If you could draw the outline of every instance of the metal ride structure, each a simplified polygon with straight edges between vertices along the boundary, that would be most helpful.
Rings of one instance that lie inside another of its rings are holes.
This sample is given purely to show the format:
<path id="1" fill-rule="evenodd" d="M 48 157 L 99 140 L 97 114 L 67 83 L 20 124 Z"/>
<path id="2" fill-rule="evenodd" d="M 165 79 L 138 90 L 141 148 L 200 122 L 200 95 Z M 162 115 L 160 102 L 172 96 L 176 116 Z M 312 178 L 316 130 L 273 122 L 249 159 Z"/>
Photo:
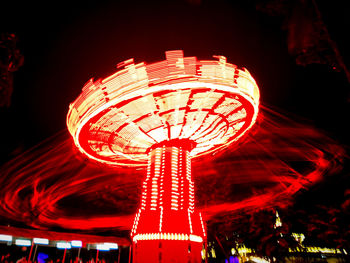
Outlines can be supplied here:
<path id="1" fill-rule="evenodd" d="M 214 56 L 215 60 L 199 60 L 195 57 L 184 57 L 182 50 L 166 51 L 166 60 L 147 65 L 143 63 L 135 64 L 132 58 L 118 65 L 119 70 L 109 77 L 95 81 L 91 80 L 84 86 L 80 95 L 70 106 L 67 118 L 67 125 L 76 145 L 80 151 L 93 160 L 113 166 L 147 166 L 147 174 L 142 186 L 140 206 L 136 214 L 131 233 L 133 244 L 133 262 L 201 262 L 202 241 L 206 238 L 205 225 L 201 214 L 195 207 L 194 183 L 191 176 L 191 161 L 201 156 L 216 153 L 236 142 L 251 128 L 257 118 L 259 106 L 259 90 L 254 80 L 248 71 L 226 62 L 226 58 L 222 56 Z"/>

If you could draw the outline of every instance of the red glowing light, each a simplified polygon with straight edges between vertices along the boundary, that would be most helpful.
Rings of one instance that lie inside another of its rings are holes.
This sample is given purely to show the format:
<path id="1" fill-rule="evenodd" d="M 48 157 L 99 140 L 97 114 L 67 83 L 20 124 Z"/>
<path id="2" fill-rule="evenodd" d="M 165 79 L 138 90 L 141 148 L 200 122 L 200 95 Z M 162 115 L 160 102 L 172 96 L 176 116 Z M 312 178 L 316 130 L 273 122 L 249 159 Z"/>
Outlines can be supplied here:
<path id="1" fill-rule="evenodd" d="M 55 240 L 58 234 L 47 236 L 47 229 L 58 228 L 71 232 L 79 230 L 95 234 L 107 228 L 116 230 L 119 236 L 110 241 L 128 245 L 127 232 L 131 229 L 135 217 L 133 213 L 138 210 L 138 196 L 142 194 L 142 187 L 140 183 L 147 169 L 112 168 L 88 161 L 82 161 L 82 155 L 77 153 L 66 133 L 63 131 L 54 137 L 47 140 L 40 145 L 20 155 L 0 168 L 2 190 L 0 194 L 0 217 L 44 231 L 23 236 L 23 229 L 14 231 L 13 228 L 1 228 L 2 234 L 25 237 L 44 237 Z M 267 108 L 260 106 L 259 122 L 254 131 L 246 136 L 244 142 L 237 150 L 231 151 L 232 147 L 220 154 L 203 158 L 192 164 L 193 177 L 195 181 L 195 208 L 200 209 L 204 222 L 222 222 L 222 214 L 235 215 L 269 207 L 286 206 L 296 193 L 301 189 L 307 189 L 325 176 L 331 176 L 341 169 L 345 151 L 338 143 L 311 125 L 299 120 L 293 120 Z M 84 239 L 72 234 L 67 237 L 66 233 L 58 239 L 63 240 Z M 227 190 L 234 189 L 234 194 Z M 93 242 L 89 239 L 82 242 Z"/>
<path id="2" fill-rule="evenodd" d="M 149 252 L 150 246 L 161 254 L 157 243 L 166 241 L 174 243 L 172 249 L 173 251 L 177 250 L 181 255 L 183 252 L 183 247 L 175 242 L 192 244 L 195 253 L 199 255 L 199 253 L 205 232 L 201 216 L 195 209 L 194 204 L 194 184 L 191 177 L 191 169 L 190 152 L 192 143 L 188 140 L 184 141 L 179 140 L 177 141 L 168 141 L 162 145 L 157 145 L 149 154 L 149 161 L 147 169 L 147 176 L 143 184 L 143 190 L 141 200 L 141 207 L 136 215 L 131 233 L 135 245 L 134 262 L 141 262 Z M 183 255 L 182 261 L 185 261 L 188 256 Z M 167 259 L 170 255 L 164 255 Z"/>
<path id="3" fill-rule="evenodd" d="M 240 70 L 234 65 L 227 63 L 225 57 L 217 55 L 218 61 L 199 61 L 194 57 L 184 57 L 182 51 L 167 51 L 165 61 L 147 65 L 141 63 L 135 65 L 132 60 L 123 63 L 124 69 L 103 80 L 91 81 L 84 86 L 82 94 L 71 104 L 67 118 L 68 128 L 79 150 L 92 159 L 103 163 L 115 165 L 145 165 L 148 160 L 147 176 L 144 182 L 140 208 L 137 212 L 131 232 L 135 246 L 133 260 L 137 262 L 196 262 L 200 259 L 201 243 L 206 235 L 202 217 L 195 208 L 194 191 L 194 184 L 191 177 L 191 158 L 219 151 L 236 141 L 253 125 L 257 117 L 259 102 L 259 90 L 254 80 L 247 70 Z M 150 249 L 156 255 L 150 256 Z"/>
<path id="4" fill-rule="evenodd" d="M 239 139 L 253 124 L 257 118 L 259 101 L 259 90 L 254 80 L 246 69 L 242 70 L 231 64 L 227 63 L 225 58 L 220 56 L 218 61 L 199 61 L 194 57 L 183 57 L 182 51 L 167 51 L 166 56 L 167 60 L 147 65 L 145 63 L 133 64 L 133 60 L 125 64 L 125 68 L 104 79 L 95 81 L 91 80 L 85 85 L 81 94 L 71 105 L 67 118 L 67 125 L 78 149 L 94 160 L 113 165 L 147 165 L 147 151 L 155 144 L 174 139 L 187 139 L 195 142 L 196 146 L 191 152 L 191 156 L 195 157 L 222 149 Z"/>
<path id="5" fill-rule="evenodd" d="M 221 220 L 220 216 L 224 214 L 235 215 L 238 210 L 248 211 L 268 207 L 288 204 L 288 200 L 298 191 L 322 179 L 324 174 L 330 175 L 340 168 L 344 152 L 341 146 L 311 126 L 296 122 L 266 108 L 260 107 L 263 116 L 253 136 L 245 136 L 245 144 L 236 151 L 229 150 L 214 159 L 209 155 L 204 162 L 194 162 L 193 174 L 196 179 L 196 185 L 191 184 L 191 163 L 188 159 L 189 166 L 179 164 L 184 154 L 180 149 L 190 144 L 190 149 L 196 147 L 196 143 L 187 138 L 176 141 L 173 136 L 172 122 L 168 121 L 160 134 L 167 132 L 169 143 L 161 142 L 148 149 L 148 153 L 159 151 L 160 161 L 163 161 L 163 146 L 168 147 L 169 159 L 164 155 L 166 166 L 159 166 L 153 173 L 151 166 L 157 163 L 149 161 L 147 176 L 141 188 L 141 200 L 139 209 L 136 208 L 139 184 L 137 182 L 144 170 L 123 168 L 102 167 L 93 162 L 82 162 L 79 154 L 72 150 L 71 143 L 62 133 L 55 141 L 51 140 L 17 157 L 1 168 L 0 182 L 3 187 L 0 200 L 0 213 L 2 217 L 41 229 L 40 234 L 26 232 L 22 229 L 1 228 L 3 234 L 26 237 L 38 236 L 53 239 L 58 237 L 60 233 L 48 233 L 47 229 L 51 227 L 74 230 L 97 231 L 112 228 L 122 235 L 134 225 L 137 229 L 132 238 L 138 246 L 149 239 L 148 248 L 158 252 L 160 241 L 164 252 L 169 251 L 169 256 L 178 257 L 180 253 L 170 251 L 186 251 L 183 256 L 188 256 L 188 242 L 191 242 L 192 250 L 201 246 L 200 239 L 205 240 L 205 227 L 203 220 L 209 221 Z M 186 212 L 181 218 L 187 223 L 180 225 L 188 230 L 169 229 L 169 224 L 178 225 L 178 220 L 171 221 L 167 211 L 175 213 L 188 206 L 195 208 L 193 213 Z M 116 164 L 144 165 L 144 157 L 131 160 L 131 155 L 124 153 L 116 158 Z M 82 239 L 87 237 L 64 233 L 59 240 Z M 114 237 L 110 241 L 128 245 L 128 239 Z M 155 259 L 148 262 L 158 262 L 159 254 L 153 252 Z M 146 220 L 148 213 L 156 214 L 156 217 Z M 73 201 L 75 205 L 73 210 L 66 204 Z M 177 197 L 175 193 L 181 193 L 189 199 Z M 235 188 L 235 195 L 226 190 Z M 159 181 L 164 171 L 163 184 Z M 83 209 L 79 210 L 76 204 L 81 204 Z M 106 83 L 115 77 L 106 78 Z M 203 213 L 203 217 L 197 210 L 199 208 Z M 194 197 L 194 190 L 196 194 L 196 207 Z M 208 184 L 214 185 L 208 190 Z M 138 211 L 135 218 L 132 213 Z M 193 103 L 185 102 L 191 107 Z M 172 157 L 176 155 L 178 150 L 178 158 Z M 142 231 L 147 227 L 152 229 Z M 302 163 L 303 170 L 298 163 Z M 88 237 L 95 239 L 99 237 Z"/>

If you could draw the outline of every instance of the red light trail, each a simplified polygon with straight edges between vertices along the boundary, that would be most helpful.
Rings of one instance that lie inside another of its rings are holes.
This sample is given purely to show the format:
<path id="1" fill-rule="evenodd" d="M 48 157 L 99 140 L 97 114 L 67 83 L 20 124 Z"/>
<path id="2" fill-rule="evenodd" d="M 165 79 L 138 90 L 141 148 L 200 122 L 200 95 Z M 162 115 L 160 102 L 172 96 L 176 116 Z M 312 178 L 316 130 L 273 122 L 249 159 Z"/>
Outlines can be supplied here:
<path id="1" fill-rule="evenodd" d="M 86 160 L 77 152 L 66 132 L 66 130 L 13 159 L 1 167 L 0 213 L 2 218 L 8 218 L 12 225 L 25 225 L 40 229 L 59 228 L 68 231 L 80 231 L 95 233 L 109 229 L 118 232 L 120 236 L 127 237 L 133 225 L 134 213 L 137 209 L 142 189 L 141 181 L 144 177 L 145 169 L 105 167 Z M 240 211 L 248 211 L 268 207 L 286 205 L 300 189 L 305 189 L 322 179 L 325 174 L 330 175 L 342 168 L 341 161 L 344 156 L 344 149 L 326 135 L 309 125 L 294 121 L 262 106 L 260 116 L 252 137 L 248 134 L 243 145 L 234 150 L 230 148 L 222 153 L 193 163 L 193 177 L 196 184 L 195 199 L 197 208 L 202 211 L 204 221 L 220 220 L 216 216 L 223 214 L 235 214 Z"/>
<path id="2" fill-rule="evenodd" d="M 238 69 L 235 65 L 227 63 L 225 57 L 217 56 L 217 60 L 199 61 L 194 57 L 183 57 L 182 51 L 166 51 L 167 60 L 147 65 L 140 63 L 135 65 L 132 60 L 121 63 L 125 68 L 106 78 L 95 81 L 91 80 L 84 86 L 81 95 L 71 104 L 67 119 L 67 126 L 79 150 L 94 160 L 113 165 L 125 165 L 146 166 L 148 158 L 147 150 L 154 145 L 161 142 L 174 139 L 187 139 L 195 142 L 196 146 L 191 151 L 192 158 L 221 150 L 240 138 L 254 123 L 257 117 L 259 101 L 259 90 L 254 80 L 246 69 Z"/>
<path id="3" fill-rule="evenodd" d="M 161 119 L 159 127 L 152 133 L 152 129 L 148 132 L 159 147 L 151 147 L 149 135 L 146 140 L 140 139 L 140 131 L 128 134 L 137 142 L 141 142 L 146 146 L 135 149 L 130 140 L 97 127 L 123 129 L 109 120 L 113 114 L 122 114 L 113 107 L 100 111 L 96 102 L 107 103 L 112 99 L 99 97 L 98 101 L 90 101 L 92 107 L 96 107 L 96 111 L 87 109 L 89 115 L 77 114 L 70 130 L 75 136 L 75 142 L 79 150 L 93 159 L 112 165 L 104 167 L 95 162 L 81 162 L 82 157 L 73 150 L 69 139 L 62 139 L 63 135 L 7 163 L 2 170 L 1 184 L 4 185 L 1 195 L 0 212 L 5 217 L 41 229 L 56 227 L 79 230 L 93 230 L 113 228 L 123 232 L 133 228 L 132 213 L 137 210 L 138 196 L 144 197 L 140 209 L 144 206 L 150 212 L 152 207 L 156 208 L 158 223 L 151 226 L 157 229 L 146 229 L 150 225 L 139 212 L 134 223 L 133 239 L 139 243 L 146 240 L 169 240 L 169 244 L 174 241 L 200 243 L 205 234 L 200 214 L 193 207 L 199 208 L 203 213 L 203 220 L 215 220 L 216 215 L 242 210 L 248 210 L 275 205 L 286 205 L 291 196 L 299 190 L 319 181 L 325 173 L 330 173 L 339 166 L 343 151 L 341 147 L 326 136 L 309 126 L 299 124 L 267 109 L 262 110 L 264 117 L 259 120 L 253 136 L 245 134 L 245 144 L 240 147 L 229 147 L 227 151 L 217 152 L 235 141 L 225 134 L 240 138 L 256 119 L 257 107 L 258 102 L 243 93 L 233 97 L 214 80 L 215 93 L 196 84 L 190 88 L 198 92 L 189 91 L 177 83 L 163 84 L 172 87 L 164 93 L 160 93 L 152 87 L 152 96 L 157 103 L 152 106 L 158 107 L 161 97 L 167 95 L 171 101 L 186 94 L 183 107 L 176 103 L 170 106 L 175 107 L 174 111 L 159 107 L 158 111 L 151 112 L 141 103 L 146 94 L 137 99 L 137 104 L 124 108 L 123 114 L 141 113 L 148 117 Z M 210 96 L 197 96 L 200 102 L 195 112 L 205 112 L 209 117 L 210 110 L 202 105 L 211 100 L 211 108 L 226 110 L 227 117 L 233 115 L 233 123 L 239 127 L 230 131 L 220 114 L 210 122 L 203 119 L 192 117 L 197 126 L 191 125 L 191 122 L 178 122 L 171 117 L 175 115 L 182 116 L 180 110 L 191 115 L 189 108 L 195 105 L 193 97 L 202 93 Z M 168 202 L 168 210 L 180 211 L 182 207 L 193 213 L 185 218 L 197 217 L 193 224 L 191 233 L 191 220 L 187 220 L 188 232 L 167 229 L 165 225 L 165 209 L 160 206 L 161 202 Z M 158 151 L 159 159 L 149 162 L 147 170 L 153 170 L 144 182 L 145 187 L 140 189 L 139 182 L 146 171 L 112 166 L 116 164 L 125 164 L 129 166 L 146 165 L 148 150 L 155 159 Z M 191 151 L 200 156 L 193 164 L 193 171 L 196 188 L 194 205 L 192 177 L 186 174 L 191 168 L 187 164 L 189 148 L 202 146 L 197 152 Z M 141 125 L 142 119 L 126 119 L 120 119 L 127 123 L 123 128 L 133 131 L 132 123 Z M 160 200 L 162 166 L 169 171 L 163 179 L 163 187 L 169 190 Z M 210 74 L 222 74 L 222 63 L 228 64 L 222 58 L 214 63 L 219 67 Z M 184 137 L 176 141 L 177 136 L 181 133 L 181 128 L 172 128 L 178 126 L 183 127 L 190 125 Z M 236 105 L 229 111 L 223 101 L 227 100 Z M 87 83 L 93 92 L 97 92 L 95 85 L 101 81 Z M 117 105 L 124 107 L 121 101 L 118 93 L 114 98 Z M 127 64 L 126 72 L 134 70 L 132 64 Z M 225 143 L 211 145 L 218 138 Z M 201 139 L 199 146 L 191 138 Z M 218 136 L 210 137 L 211 132 L 215 132 Z M 110 77 L 105 79 L 105 83 L 114 79 Z M 76 210 L 79 203 L 84 209 Z M 70 116 L 75 112 L 71 106 Z M 215 95 L 221 95 L 222 99 L 218 99 Z M 157 165 L 163 163 L 163 158 L 167 165 Z M 135 231 L 135 223 L 140 221 Z M 84 91 L 90 92 L 85 85 Z M 156 121 L 151 119 L 152 126 Z M 167 146 L 164 141 L 171 142 Z M 255 103 L 256 107 L 248 106 Z"/>
<path id="4" fill-rule="evenodd" d="M 144 165 L 147 160 L 147 176 L 143 184 L 141 205 L 136 215 L 131 233 L 134 248 L 133 262 L 200 262 L 203 238 L 207 237 L 201 215 L 195 208 L 194 186 L 191 170 L 191 159 L 220 151 L 241 138 L 254 124 L 258 115 L 259 99 L 259 90 L 254 80 L 246 69 L 242 70 L 227 62 L 224 56 L 214 56 L 218 60 L 200 61 L 193 57 L 184 57 L 182 50 L 166 51 L 166 60 L 148 65 L 144 63 L 134 64 L 132 59 L 122 63 L 123 69 L 104 79 L 95 81 L 91 80 L 84 86 L 81 94 L 70 106 L 67 118 L 67 126 L 79 150 L 90 158 L 106 164 L 131 166 Z"/>

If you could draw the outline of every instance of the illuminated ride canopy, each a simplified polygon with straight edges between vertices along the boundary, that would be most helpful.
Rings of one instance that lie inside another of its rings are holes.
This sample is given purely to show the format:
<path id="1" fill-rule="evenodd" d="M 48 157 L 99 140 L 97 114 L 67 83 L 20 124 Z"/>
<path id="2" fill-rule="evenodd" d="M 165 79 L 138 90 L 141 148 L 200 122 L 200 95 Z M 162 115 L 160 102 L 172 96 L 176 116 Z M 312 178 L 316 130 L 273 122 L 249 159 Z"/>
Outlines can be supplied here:
<path id="1" fill-rule="evenodd" d="M 203 239 L 206 235 L 205 228 L 201 215 L 194 207 L 194 184 L 191 177 L 191 159 L 203 155 L 219 151 L 241 138 L 254 123 L 257 117 L 259 104 L 259 90 L 254 80 L 246 69 L 242 70 L 227 62 L 224 56 L 216 56 L 216 60 L 199 61 L 194 57 L 183 57 L 183 51 L 166 51 L 166 60 L 148 65 L 142 63 L 134 64 L 132 59 L 120 64 L 123 68 L 111 76 L 97 81 L 90 80 L 83 88 L 81 95 L 71 104 L 67 118 L 67 125 L 78 149 L 92 159 L 110 165 L 147 166 L 147 175 L 143 185 L 140 207 L 136 215 L 131 233 L 134 245 L 133 262 L 199 262 Z"/>

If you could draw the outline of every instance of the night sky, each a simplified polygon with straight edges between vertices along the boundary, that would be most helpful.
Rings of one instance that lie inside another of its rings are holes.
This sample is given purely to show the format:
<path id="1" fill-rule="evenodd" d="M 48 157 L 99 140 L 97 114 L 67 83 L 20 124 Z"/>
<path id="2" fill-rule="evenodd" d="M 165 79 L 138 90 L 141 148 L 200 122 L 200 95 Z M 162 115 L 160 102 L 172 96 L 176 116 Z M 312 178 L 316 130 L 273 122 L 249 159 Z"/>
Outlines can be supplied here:
<path id="1" fill-rule="evenodd" d="M 185 56 L 195 56 L 199 59 L 211 59 L 213 55 L 224 55 L 230 63 L 246 67 L 256 80 L 261 92 L 261 103 L 274 109 L 315 127 L 335 140 L 347 150 L 349 143 L 349 83 L 343 70 L 334 70 L 333 65 L 313 63 L 305 66 L 297 65 L 295 57 L 288 50 L 288 27 L 285 16 L 272 16 L 256 7 L 269 1 L 192 1 L 178 0 L 173 1 L 86 1 L 80 4 L 63 1 L 48 2 L 44 5 L 28 1 L 22 5 L 11 1 L 1 4 L 0 27 L 1 32 L 15 33 L 18 38 L 18 47 L 24 57 L 24 64 L 14 75 L 14 88 L 10 107 L 0 108 L 1 126 L 0 133 L 2 140 L 0 151 L 0 165 L 4 163 L 53 135 L 66 129 L 66 117 L 68 106 L 80 93 L 82 86 L 91 78 L 102 78 L 114 73 L 117 63 L 133 57 L 136 63 L 144 61 L 150 63 L 163 60 L 165 50 L 183 49 Z M 335 42 L 346 66 L 349 62 L 349 42 L 347 38 L 350 22 L 346 16 L 350 10 L 338 0 L 327 3 L 318 6 L 331 39 Z M 349 169 L 345 166 L 343 172 L 339 172 L 336 178 L 327 182 L 330 192 L 337 193 L 336 189 L 342 189 L 336 197 L 341 198 Z M 312 190 L 318 195 L 327 190 L 322 183 Z M 312 194 L 303 196 L 308 200 L 313 203 Z"/>

